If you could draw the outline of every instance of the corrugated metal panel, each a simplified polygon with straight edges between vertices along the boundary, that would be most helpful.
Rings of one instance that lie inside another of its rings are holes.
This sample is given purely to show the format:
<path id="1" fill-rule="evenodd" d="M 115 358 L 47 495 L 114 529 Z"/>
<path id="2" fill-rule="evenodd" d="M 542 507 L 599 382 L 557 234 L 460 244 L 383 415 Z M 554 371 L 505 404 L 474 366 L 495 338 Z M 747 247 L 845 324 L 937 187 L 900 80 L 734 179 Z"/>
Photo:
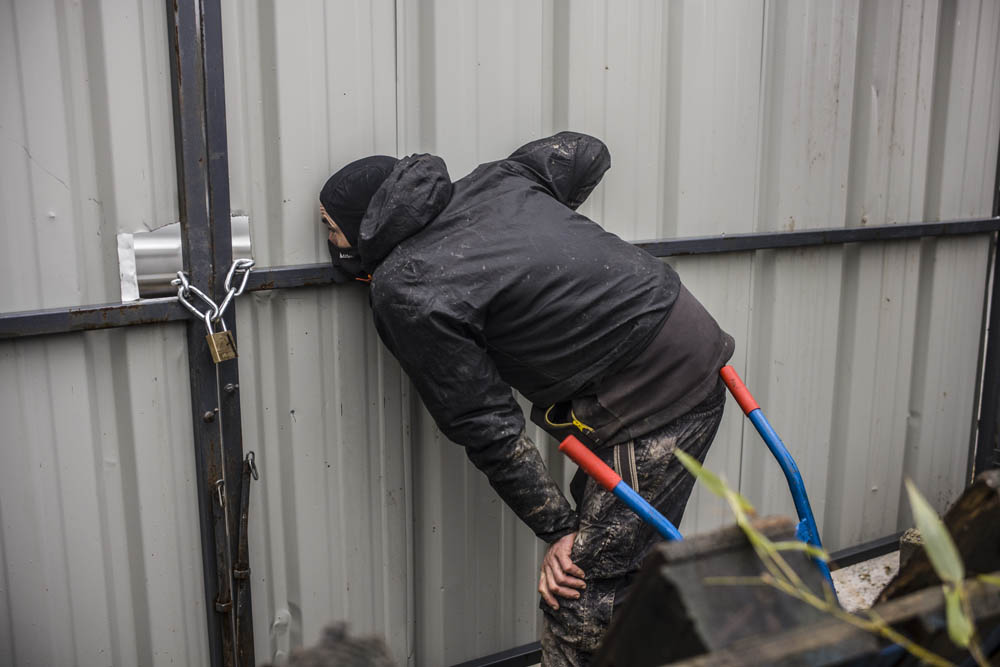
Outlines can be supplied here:
<path id="1" fill-rule="evenodd" d="M 439 152 L 455 178 L 535 137 L 566 127 L 597 134 L 610 145 L 615 166 L 583 210 L 628 239 L 867 224 L 983 215 L 989 211 L 1000 127 L 1000 9 L 992 2 L 628 2 L 401 0 L 278 3 L 223 2 L 232 208 L 249 216 L 259 265 L 292 264 L 325 260 L 315 195 L 327 176 L 344 162 L 366 153 Z M 262 661 L 315 641 L 326 622 L 347 618 L 356 631 L 382 633 L 403 664 L 444 665 L 534 640 L 539 628 L 535 582 L 542 547 L 502 504 L 458 448 L 444 439 L 375 335 L 362 289 L 306 289 L 242 296 L 239 309 L 245 448 L 257 451 L 262 477 L 251 490 L 251 556 L 257 657 Z M 207 656 L 184 339 L 177 325 L 0 345 L 4 468 L 0 496 L 0 556 L 6 602 L 0 606 L 0 661 L 11 664 L 200 663 Z M 734 362 L 799 460 L 830 548 L 887 534 L 908 522 L 899 482 L 908 473 L 941 508 L 962 488 L 972 419 L 989 242 L 972 238 L 678 259 L 672 264 L 738 342 Z M 0 2 L 4 148 L 0 185 L 8 280 L 29 284 L 0 298 L 3 311 L 116 299 L 115 235 L 177 220 L 164 12 L 139 2 L 54 4 Z M 732 404 L 708 460 L 766 512 L 791 512 L 783 479 Z M 689 533 L 727 521 L 722 504 L 698 491 L 681 528 Z M 557 479 L 573 473 L 547 437 L 532 429 Z"/>
<path id="2" fill-rule="evenodd" d="M 2 291 L 0 309 L 10 311 L 111 302 L 120 299 L 116 243 L 117 232 L 152 229 L 178 220 L 165 9 L 161 5 L 132 0 L 102 3 L 13 2 L 0 1 L 0 86 L 5 93 L 0 109 L 0 207 L 3 217 L 3 261 L 0 265 L 0 280 L 19 287 Z"/>
<path id="3" fill-rule="evenodd" d="M 208 655 L 185 345 L 181 327 L 175 326 L 62 336 L 0 344 L 0 450 L 4 458 L 0 479 L 0 663 L 7 665 L 199 664 Z M 164 7 L 143 2 L 92 3 L 4 2 L 0 4 L 0 222 L 2 252 L 0 310 L 11 311 L 119 300 L 116 233 L 151 228 L 178 220 Z"/>
<path id="4" fill-rule="evenodd" d="M 353 631 L 384 635 L 396 656 L 405 663 L 414 646 L 412 457 L 418 448 L 411 446 L 412 404 L 407 380 L 377 341 L 363 289 L 259 293 L 241 302 L 240 326 L 244 448 L 256 450 L 262 478 L 251 495 L 251 545 L 256 656 L 279 661 L 292 648 L 317 641 L 323 627 L 333 620 L 349 619 Z M 318 189 L 341 162 L 366 153 L 396 154 L 395 16 L 393 2 L 233 2 L 223 2 L 232 209 L 250 215 L 255 257 L 261 265 L 297 264 L 328 260 L 318 212 Z"/>
<path id="5" fill-rule="evenodd" d="M 244 448 L 256 451 L 262 480 L 251 489 L 251 562 L 258 657 L 276 655 L 315 639 L 330 620 L 349 619 L 355 631 L 384 634 L 398 656 L 405 656 L 412 641 L 412 495 L 409 433 L 411 405 L 403 375 L 377 343 L 362 289 L 255 293 L 240 310 L 241 381 L 244 410 Z"/>
<path id="6" fill-rule="evenodd" d="M 0 344 L 0 421 L 3 425 L 3 464 L 0 468 L 0 600 L 0 664 L 11 665 L 203 664 L 207 652 L 204 601 L 186 349 L 181 325 L 67 335 Z"/>
<path id="7" fill-rule="evenodd" d="M 370 2 L 357 1 L 276 3 L 223 1 L 223 14 L 232 209 L 250 215 L 255 257 L 261 266 L 302 264 L 329 259 L 319 231 L 318 189 L 346 157 L 374 153 L 396 153 L 395 12 L 391 1 Z"/>
<path id="8" fill-rule="evenodd" d="M 982 312 L 988 243 L 984 238 L 761 255 L 755 269 L 755 309 L 748 374 L 789 444 L 802 449 L 800 460 L 827 543 L 835 549 L 907 526 L 908 513 L 900 497 L 901 473 L 909 474 L 940 509 L 956 496 L 966 473 Z M 797 223 L 831 210 L 809 226 L 880 224 L 911 219 L 946 219 L 990 212 L 991 187 L 981 185 L 998 131 L 996 112 L 981 121 L 982 148 L 947 135 L 968 137 L 968 120 L 978 106 L 997 109 L 997 86 L 983 78 L 976 89 L 983 99 L 971 100 L 972 86 L 962 82 L 978 71 L 996 74 L 998 22 L 994 5 L 970 3 L 955 5 L 869 3 L 847 18 L 823 19 L 805 5 L 795 5 L 801 14 L 777 17 L 768 36 L 786 63 L 816 59 L 816 39 L 800 40 L 791 52 L 791 35 L 808 35 L 818 25 L 856 25 L 856 44 L 846 80 L 829 83 L 843 101 L 853 95 L 849 145 L 828 138 L 840 126 L 836 117 L 816 118 L 807 99 L 815 98 L 815 77 L 789 79 L 791 68 L 770 84 L 784 88 L 775 98 L 783 111 L 767 115 L 784 137 L 788 126 L 816 128 L 797 141 L 770 142 L 759 178 L 772 185 L 759 213 L 762 226 Z M 767 457 L 747 448 L 742 484 L 751 498 L 762 498 L 781 481 Z M 813 183 L 806 180 L 838 147 L 851 153 L 850 161 Z M 772 493 L 763 507 L 770 511 L 790 511 L 788 500 Z M 976 54 L 964 44 L 989 44 L 989 52 Z M 821 63 L 823 72 L 845 71 L 830 64 Z M 829 103 L 819 105 L 819 112 L 830 113 Z M 949 13 L 972 14 L 958 20 Z"/>

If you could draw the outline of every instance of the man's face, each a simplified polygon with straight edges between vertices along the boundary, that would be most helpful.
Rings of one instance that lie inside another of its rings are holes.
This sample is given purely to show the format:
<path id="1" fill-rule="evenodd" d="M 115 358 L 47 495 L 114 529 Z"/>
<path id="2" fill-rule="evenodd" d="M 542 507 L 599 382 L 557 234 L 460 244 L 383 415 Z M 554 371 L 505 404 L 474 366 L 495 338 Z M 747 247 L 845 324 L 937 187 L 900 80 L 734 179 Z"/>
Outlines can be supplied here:
<path id="1" fill-rule="evenodd" d="M 321 204 L 320 209 L 322 219 L 322 223 L 329 230 L 328 238 L 335 246 L 342 249 L 346 249 L 351 247 L 351 245 L 343 233 Z"/>

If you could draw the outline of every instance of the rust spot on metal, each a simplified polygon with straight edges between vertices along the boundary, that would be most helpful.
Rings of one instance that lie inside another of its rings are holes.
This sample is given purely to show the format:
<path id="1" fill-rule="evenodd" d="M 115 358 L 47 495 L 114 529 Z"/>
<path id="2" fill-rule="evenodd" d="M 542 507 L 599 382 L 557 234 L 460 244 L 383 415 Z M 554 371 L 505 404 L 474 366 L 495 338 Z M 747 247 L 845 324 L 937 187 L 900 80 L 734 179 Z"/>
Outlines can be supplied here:
<path id="1" fill-rule="evenodd" d="M 124 305 L 114 304 L 98 308 L 81 310 L 67 310 L 68 319 L 75 321 L 88 321 L 104 323 L 108 326 L 114 326 L 128 324 L 162 323 L 173 319 L 168 315 L 161 315 L 131 318 L 128 314 L 141 312 L 146 308 L 142 303 Z"/>

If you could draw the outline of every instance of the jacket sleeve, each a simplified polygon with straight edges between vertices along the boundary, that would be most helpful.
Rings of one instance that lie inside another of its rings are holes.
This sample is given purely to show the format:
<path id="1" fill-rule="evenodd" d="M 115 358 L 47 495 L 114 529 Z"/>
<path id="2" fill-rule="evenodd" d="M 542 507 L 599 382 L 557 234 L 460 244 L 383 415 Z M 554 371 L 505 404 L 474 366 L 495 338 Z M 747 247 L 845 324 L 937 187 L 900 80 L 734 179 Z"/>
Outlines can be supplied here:
<path id="1" fill-rule="evenodd" d="M 500 497 L 541 539 L 551 542 L 578 529 L 577 516 L 547 469 L 538 450 L 526 435 L 523 412 L 515 400 L 510 386 L 502 380 L 474 331 L 456 318 L 438 313 L 427 313 L 425 308 L 396 303 L 389 306 L 390 313 L 373 305 L 376 327 L 383 341 L 401 363 L 441 431 L 451 440 L 465 447 L 468 458 L 487 478 Z"/>
<path id="2" fill-rule="evenodd" d="M 572 132 L 561 132 L 553 136 L 528 143 L 517 150 L 507 159 L 511 162 L 526 168 L 529 176 L 545 187 L 562 203 L 574 210 L 582 204 L 597 185 L 611 165 L 610 154 L 605 144 L 600 140 L 585 134 Z"/>

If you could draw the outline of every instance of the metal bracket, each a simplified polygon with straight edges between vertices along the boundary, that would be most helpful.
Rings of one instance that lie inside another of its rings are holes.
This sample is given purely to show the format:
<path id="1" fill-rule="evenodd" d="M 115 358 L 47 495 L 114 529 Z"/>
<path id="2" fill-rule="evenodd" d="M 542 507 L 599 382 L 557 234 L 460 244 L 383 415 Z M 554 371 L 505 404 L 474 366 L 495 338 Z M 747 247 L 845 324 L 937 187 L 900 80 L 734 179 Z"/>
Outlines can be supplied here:
<path id="1" fill-rule="evenodd" d="M 175 222 L 151 231 L 123 232 L 118 234 L 118 251 L 121 298 L 123 303 L 135 301 L 139 299 L 172 295 L 175 291 L 170 282 L 182 268 L 182 251 L 180 222 Z M 240 214 L 231 214 L 232 252 L 233 259 L 252 259 L 252 250 L 249 216 Z"/>

